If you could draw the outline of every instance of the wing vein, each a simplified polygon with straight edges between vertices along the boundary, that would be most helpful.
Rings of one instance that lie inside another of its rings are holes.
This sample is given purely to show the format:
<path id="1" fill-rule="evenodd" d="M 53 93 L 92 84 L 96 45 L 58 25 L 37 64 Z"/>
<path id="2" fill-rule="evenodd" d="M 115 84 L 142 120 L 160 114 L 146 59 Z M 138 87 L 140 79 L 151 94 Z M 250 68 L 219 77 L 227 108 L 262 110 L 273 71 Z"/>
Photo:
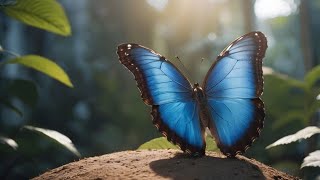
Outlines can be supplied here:
<path id="1" fill-rule="evenodd" d="M 233 65 L 233 66 L 231 70 L 227 73 L 228 74 L 217 83 L 213 86 L 209 87 L 211 88 L 206 90 L 208 92 L 212 90 L 210 89 L 212 89 L 222 82 L 231 72 L 234 68 L 238 61 Z"/>

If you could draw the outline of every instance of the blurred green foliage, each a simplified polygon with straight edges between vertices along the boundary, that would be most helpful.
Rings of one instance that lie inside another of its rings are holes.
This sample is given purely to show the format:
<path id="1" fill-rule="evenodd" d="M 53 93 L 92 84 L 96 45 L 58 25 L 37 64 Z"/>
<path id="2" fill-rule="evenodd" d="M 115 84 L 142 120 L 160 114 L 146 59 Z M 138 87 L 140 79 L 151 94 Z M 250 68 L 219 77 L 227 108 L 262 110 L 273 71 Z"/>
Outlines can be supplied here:
<path id="1" fill-rule="evenodd" d="M 320 107 L 319 100 L 317 100 L 317 96 L 319 93 L 319 88 L 312 88 L 316 86 L 316 82 L 320 79 L 319 65 L 306 74 L 304 81 L 294 79 L 282 74 L 276 73 L 271 73 L 264 76 L 265 83 L 264 84 L 265 87 L 263 97 L 265 103 L 266 113 L 267 115 L 264 128 L 261 137 L 256 144 L 249 150 L 249 154 L 261 160 L 270 164 L 278 164 L 277 167 L 279 167 L 284 158 L 288 164 L 291 160 L 292 166 L 299 167 L 302 161 L 303 155 L 306 151 L 306 144 L 302 145 L 304 150 L 297 153 L 297 149 L 301 149 L 301 144 L 294 143 L 289 145 L 286 147 L 278 147 L 265 151 L 264 148 L 273 142 L 289 134 L 292 134 L 308 125 L 310 120 L 316 113 Z M 299 175 L 299 170 L 297 167 L 294 174 Z M 282 170 L 286 170 L 288 167 L 283 166 Z M 293 172 L 292 168 L 289 172 Z"/>
<path id="2" fill-rule="evenodd" d="M 54 0 L 19 0 L 15 1 L 9 1 L 1 2 L 0 6 L 0 10 L 4 11 L 7 15 L 15 18 L 27 24 L 53 32 L 62 35 L 70 35 L 70 26 L 62 8 L 59 3 Z M 40 156 L 41 151 L 36 149 L 33 143 L 29 141 L 27 136 L 19 137 L 21 130 L 19 129 L 10 128 L 7 132 L 14 132 L 14 139 L 8 138 L 1 135 L 10 135 L 5 132 L 0 132 L 0 156 L 1 160 L 0 169 L 0 179 L 25 178 L 33 176 L 38 168 L 32 169 L 34 166 L 33 158 Z M 38 99 L 38 93 L 36 85 L 31 80 L 17 79 L 9 79 L 1 78 L 1 94 L 0 103 L 14 112 L 21 116 L 24 113 L 9 100 L 18 99 L 26 105 L 31 107 L 35 107 Z M 1 58 L 0 68 L 3 69 L 6 64 L 20 64 L 43 73 L 65 84 L 66 86 L 73 87 L 73 86 L 68 76 L 61 67 L 54 62 L 46 58 L 36 55 L 31 55 L 21 56 L 2 48 L 0 45 L 0 53 L 5 54 L 12 55 L 16 58 L 7 60 L 6 56 Z M 56 131 L 47 129 L 39 128 L 32 126 L 23 126 L 24 129 L 44 135 L 55 141 L 56 144 L 60 144 L 77 156 L 81 155 L 74 146 L 69 138 Z M 28 146 L 31 148 L 24 148 Z"/>

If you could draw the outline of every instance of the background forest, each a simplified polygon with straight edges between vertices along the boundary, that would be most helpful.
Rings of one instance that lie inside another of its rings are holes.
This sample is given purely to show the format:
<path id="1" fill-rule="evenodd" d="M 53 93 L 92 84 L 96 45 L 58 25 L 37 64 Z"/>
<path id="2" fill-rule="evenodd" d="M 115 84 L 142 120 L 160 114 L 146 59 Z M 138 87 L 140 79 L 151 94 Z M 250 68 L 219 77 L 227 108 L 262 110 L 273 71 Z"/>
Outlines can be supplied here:
<path id="1" fill-rule="evenodd" d="M 268 47 L 264 61 L 265 71 L 265 88 L 263 97 L 266 107 L 265 126 L 260 137 L 245 155 L 293 175 L 308 178 L 313 178 L 320 174 L 319 168 L 313 167 L 299 168 L 304 159 L 309 153 L 320 149 L 320 138 L 316 135 L 306 141 L 296 142 L 289 145 L 265 149 L 269 145 L 284 136 L 292 134 L 310 125 L 319 127 L 320 71 L 320 36 L 320 0 L 204 0 L 200 1 L 182 0 L 169 1 L 165 0 L 111 0 L 107 1 L 99 0 L 44 0 L 58 2 L 63 7 L 67 19 L 71 26 L 71 32 L 65 29 L 64 33 L 50 32 L 27 25 L 16 19 L 6 11 L 7 7 L 14 6 L 24 0 L 0 0 L 0 56 L 0 63 L 15 57 L 12 52 L 19 55 L 36 54 L 47 58 L 58 64 L 68 75 L 72 84 L 57 82 L 54 78 L 17 64 L 0 64 L 0 101 L 0 137 L 10 138 L 19 145 L 15 149 L 0 141 L 0 179 L 22 179 L 36 176 L 45 171 L 84 157 L 94 156 L 124 150 L 135 149 L 145 142 L 161 136 L 151 122 L 150 108 L 144 105 L 132 76 L 118 61 L 116 49 L 119 44 L 129 42 L 137 43 L 153 49 L 165 56 L 182 69 L 181 65 L 174 56 L 178 56 L 188 71 L 193 82 L 201 82 L 217 55 L 231 42 L 239 36 L 254 30 L 262 31 L 268 38 Z M 56 141 L 28 130 L 25 125 L 58 131 L 71 139 L 78 151 L 70 151 Z M 16 83 L 17 79 L 25 83 Z"/>

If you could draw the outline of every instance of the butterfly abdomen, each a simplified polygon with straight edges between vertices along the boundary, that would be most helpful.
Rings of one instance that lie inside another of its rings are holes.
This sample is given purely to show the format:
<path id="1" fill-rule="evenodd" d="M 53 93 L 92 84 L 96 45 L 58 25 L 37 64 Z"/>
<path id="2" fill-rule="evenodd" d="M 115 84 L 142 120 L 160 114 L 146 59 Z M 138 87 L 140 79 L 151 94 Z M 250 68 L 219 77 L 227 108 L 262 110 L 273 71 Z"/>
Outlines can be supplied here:
<path id="1" fill-rule="evenodd" d="M 193 95 L 198 105 L 200 110 L 199 115 L 200 113 L 200 118 L 202 127 L 204 128 L 208 127 L 210 121 L 209 117 L 210 119 L 209 111 L 207 109 L 207 102 L 204 91 L 203 90 L 199 85 L 200 84 L 196 83 L 193 88 Z"/>

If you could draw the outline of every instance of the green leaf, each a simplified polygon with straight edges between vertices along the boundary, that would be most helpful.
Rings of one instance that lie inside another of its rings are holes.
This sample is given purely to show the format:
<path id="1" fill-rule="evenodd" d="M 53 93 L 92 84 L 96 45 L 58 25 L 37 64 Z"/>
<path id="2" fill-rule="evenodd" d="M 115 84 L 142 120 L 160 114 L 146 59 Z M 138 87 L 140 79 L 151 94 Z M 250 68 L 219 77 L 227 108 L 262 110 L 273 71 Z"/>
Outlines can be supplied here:
<path id="1" fill-rule="evenodd" d="M 68 76 L 61 67 L 54 62 L 46 58 L 36 55 L 25 55 L 27 56 L 23 56 L 13 59 L 11 59 L 7 61 L 1 63 L 0 66 L 6 64 L 19 64 L 32 68 L 45 74 L 53 78 L 70 87 L 74 87 L 73 86 Z"/>
<path id="2" fill-rule="evenodd" d="M 145 149 L 179 149 L 179 148 L 171 143 L 164 137 L 159 137 L 161 138 L 156 138 L 149 141 L 145 143 L 138 147 L 138 150 Z"/>
<path id="3" fill-rule="evenodd" d="M 317 66 L 310 71 L 309 71 L 305 77 L 305 80 L 307 85 L 309 89 L 314 89 L 318 91 L 319 94 L 320 84 L 320 65 L 318 66 Z"/>
<path id="4" fill-rule="evenodd" d="M 140 146 L 139 146 L 138 150 L 145 149 L 179 149 L 178 146 L 175 145 L 170 142 L 164 137 L 159 137 L 161 138 L 156 138 L 149 141 L 145 143 Z M 219 150 L 213 138 L 208 136 L 206 138 L 206 150 L 209 151 L 215 151 Z"/>
<path id="5" fill-rule="evenodd" d="M 1 136 L 0 137 L 0 143 L 5 144 L 9 146 L 15 150 L 18 148 L 18 144 L 12 139 Z"/>
<path id="6" fill-rule="evenodd" d="M 13 96 L 17 97 L 18 98 L 24 103 L 32 107 L 34 107 L 36 104 L 38 98 L 38 94 L 36 86 L 32 81 L 27 80 L 17 79 L 12 82 L 8 88 L 8 93 L 9 93 Z"/>
<path id="7" fill-rule="evenodd" d="M 316 99 L 312 101 L 311 100 L 307 110 L 309 114 L 308 118 L 309 117 L 312 117 L 314 114 L 315 113 L 319 110 L 320 106 L 320 95 L 318 95 L 314 98 Z"/>
<path id="8" fill-rule="evenodd" d="M 2 97 L 0 97 L 0 104 L 1 104 L 6 107 L 10 109 L 14 112 L 17 113 L 20 117 L 24 117 L 23 116 L 22 110 L 21 112 L 18 108 L 11 104 L 11 102 L 6 99 Z"/>
<path id="9" fill-rule="evenodd" d="M 305 139 L 309 138 L 314 135 L 320 133 L 320 128 L 319 128 L 315 126 L 309 126 L 299 131 L 294 134 L 286 136 L 280 139 L 266 147 L 266 149 L 280 145 L 287 144 L 303 139 Z"/>
<path id="10" fill-rule="evenodd" d="M 56 131 L 52 130 L 46 129 L 30 126 L 24 126 L 24 130 L 25 129 L 39 133 L 48 137 L 54 140 L 62 145 L 67 149 L 74 154 L 79 157 L 81 156 L 77 149 L 75 147 L 71 140 L 66 136 Z"/>
<path id="11" fill-rule="evenodd" d="M 16 4 L 9 6 L 2 7 L 3 10 L 7 15 L 17 19 L 29 25 L 49 31 L 60 35 L 67 36 L 71 34 L 71 28 L 69 22 L 61 5 L 55 0 L 17 0 Z"/>
<path id="12" fill-rule="evenodd" d="M 289 127 L 291 128 L 289 129 L 295 129 L 294 126 L 297 126 L 299 130 L 300 128 L 301 130 L 301 126 L 304 127 L 304 122 L 306 122 L 307 121 L 305 113 L 303 109 L 299 110 L 291 111 L 290 112 L 284 113 L 282 117 L 280 117 L 275 121 L 271 124 L 271 126 L 273 130 L 277 130 L 282 131 L 284 128 Z"/>
<path id="13" fill-rule="evenodd" d="M 264 76 L 264 91 L 262 99 L 264 100 L 266 108 L 268 114 L 272 116 L 276 119 L 282 118 L 284 114 L 295 111 L 300 112 L 306 107 L 304 103 L 306 99 L 307 94 L 305 89 L 305 85 L 304 83 L 280 74 L 270 74 Z"/>
<path id="14" fill-rule="evenodd" d="M 208 136 L 206 138 L 206 151 L 219 151 L 219 149 L 216 144 L 214 139 L 212 137 Z"/>
<path id="15" fill-rule="evenodd" d="M 305 157 L 301 166 L 301 168 L 306 167 L 320 167 L 320 150 L 316 150 L 318 151 L 311 152 L 307 157 Z"/>

